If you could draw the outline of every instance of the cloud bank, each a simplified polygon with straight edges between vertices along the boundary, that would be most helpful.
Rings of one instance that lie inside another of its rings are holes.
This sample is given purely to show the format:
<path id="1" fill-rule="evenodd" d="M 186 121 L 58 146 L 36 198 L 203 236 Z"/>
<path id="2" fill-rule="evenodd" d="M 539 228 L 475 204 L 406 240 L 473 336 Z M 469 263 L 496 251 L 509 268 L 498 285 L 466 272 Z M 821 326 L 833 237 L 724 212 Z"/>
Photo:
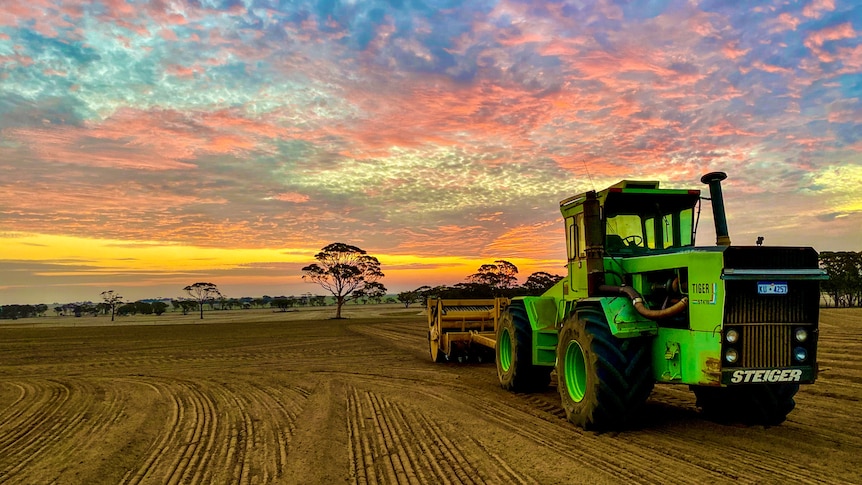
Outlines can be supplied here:
<path id="1" fill-rule="evenodd" d="M 862 7 L 855 2 L 830 1 L 733 3 L 708 1 L 598 2 L 560 1 L 238 1 L 14 0 L 0 4 L 0 227 L 16 236 L 70 237 L 92 242 L 76 264 L 93 265 L 104 241 L 128 241 L 174 247 L 293 253 L 297 264 L 331 241 L 346 241 L 390 261 L 429 261 L 421 277 L 459 282 L 484 260 L 516 259 L 524 269 L 560 272 L 564 253 L 557 203 L 563 198 L 627 178 L 659 179 L 669 186 L 698 188 L 700 174 L 721 169 L 730 175 L 725 188 L 733 240 L 751 243 L 760 234 L 771 244 L 812 245 L 821 250 L 860 250 L 862 159 Z M 1 284 L 38 291 L 27 263 L 41 257 L 34 253 L 0 257 L 16 269 Z M 261 254 L 220 268 L 241 293 L 254 279 Z M 282 281 L 261 271 L 259 281 L 298 294 L 287 270 Z M 107 271 L 80 284 L 135 284 Z M 393 263 L 389 288 L 417 283 Z M 0 289 L 0 301 L 25 295 Z M 77 285 L 72 276 L 56 285 Z"/>

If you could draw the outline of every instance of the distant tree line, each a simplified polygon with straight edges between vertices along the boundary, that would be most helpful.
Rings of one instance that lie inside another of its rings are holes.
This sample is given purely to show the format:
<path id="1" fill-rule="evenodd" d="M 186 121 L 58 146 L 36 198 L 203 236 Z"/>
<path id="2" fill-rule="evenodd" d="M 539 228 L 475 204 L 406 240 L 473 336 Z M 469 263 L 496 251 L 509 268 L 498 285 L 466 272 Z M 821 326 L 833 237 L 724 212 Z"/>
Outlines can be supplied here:
<path id="1" fill-rule="evenodd" d="M 820 267 L 825 269 L 829 279 L 823 282 L 820 290 L 827 295 L 835 307 L 855 307 L 862 306 L 862 252 L 843 251 L 839 252 L 820 252 Z"/>
<path id="2" fill-rule="evenodd" d="M 280 296 L 274 297 L 266 295 L 258 298 L 247 297 L 237 298 L 211 298 L 203 301 L 204 305 L 211 310 L 222 310 L 268 308 L 277 308 L 282 311 L 287 311 L 292 308 L 303 306 L 326 306 L 326 296 L 306 294 L 298 297 L 294 296 Z M 177 299 L 169 301 L 174 311 L 179 311 L 185 315 L 191 312 L 199 310 L 200 302 L 192 299 Z"/>
<path id="3" fill-rule="evenodd" d="M 12 304 L 0 306 L 0 319 L 12 319 L 27 318 L 39 316 L 43 316 L 48 310 L 48 306 L 44 304 L 32 305 L 25 305 Z"/>
<path id="4" fill-rule="evenodd" d="M 497 260 L 492 263 L 481 265 L 475 273 L 468 276 L 466 281 L 449 286 L 445 285 L 433 287 L 429 286 L 422 286 L 417 289 L 398 293 L 397 300 L 407 307 L 411 304 L 418 303 L 424 306 L 428 298 L 467 299 L 481 299 L 499 297 L 509 297 L 535 295 L 540 295 L 560 281 L 563 277 L 545 272 L 536 272 L 530 275 L 522 285 L 518 285 L 517 280 L 518 268 L 513 264 L 505 260 Z"/>
<path id="5" fill-rule="evenodd" d="M 98 303 L 88 302 L 69 303 L 52 307 L 56 316 L 73 316 L 78 317 L 103 315 L 112 316 L 153 315 L 159 316 L 168 311 L 181 312 L 185 315 L 200 310 L 200 302 L 192 299 L 122 301 L 124 299 L 109 289 L 101 294 L 104 301 Z M 327 301 L 325 296 L 308 293 L 300 296 L 273 296 L 232 298 L 212 298 L 204 300 L 203 305 L 211 310 L 221 310 L 267 308 L 276 308 L 284 312 L 295 307 L 325 306 Z M 29 305 L 11 304 L 0 306 L 0 319 L 19 319 L 45 316 L 51 307 L 45 304 Z"/>

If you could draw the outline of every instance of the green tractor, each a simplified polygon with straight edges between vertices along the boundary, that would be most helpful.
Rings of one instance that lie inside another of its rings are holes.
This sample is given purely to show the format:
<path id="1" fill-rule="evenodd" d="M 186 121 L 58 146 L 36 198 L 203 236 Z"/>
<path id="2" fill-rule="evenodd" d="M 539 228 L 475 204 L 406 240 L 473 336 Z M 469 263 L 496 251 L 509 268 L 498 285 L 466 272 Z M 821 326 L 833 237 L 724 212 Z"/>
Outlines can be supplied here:
<path id="1" fill-rule="evenodd" d="M 586 429 L 605 430 L 629 427 L 657 383 L 690 385 L 705 416 L 719 421 L 769 425 L 781 424 L 795 405 L 794 397 L 801 384 L 815 382 L 821 280 L 827 279 L 819 264 L 817 251 L 809 247 L 731 246 L 720 187 L 725 174 L 717 171 L 701 178 L 709 188 L 717 239 L 715 246 L 694 247 L 701 199 L 701 190 L 659 189 L 659 182 L 623 181 L 600 192 L 591 191 L 561 201 L 560 206 L 566 230 L 568 275 L 543 295 L 514 298 L 496 322 L 496 370 L 502 387 L 516 393 L 546 389 L 555 369 L 558 390 L 569 421 Z"/>

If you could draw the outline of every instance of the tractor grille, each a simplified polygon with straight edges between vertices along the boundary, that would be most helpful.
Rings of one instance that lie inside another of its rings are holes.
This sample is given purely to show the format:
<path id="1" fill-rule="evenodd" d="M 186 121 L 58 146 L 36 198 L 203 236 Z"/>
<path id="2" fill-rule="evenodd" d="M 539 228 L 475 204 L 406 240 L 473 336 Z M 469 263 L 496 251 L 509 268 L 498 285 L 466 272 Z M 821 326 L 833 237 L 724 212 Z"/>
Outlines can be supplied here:
<path id="1" fill-rule="evenodd" d="M 820 281 L 789 278 L 785 280 L 770 275 L 770 270 L 818 269 L 818 254 L 811 248 L 779 247 L 728 247 L 724 254 L 725 268 L 752 270 L 750 279 L 725 280 L 724 328 L 734 327 L 739 331 L 741 352 L 737 365 L 747 368 L 784 368 L 793 365 L 792 349 L 796 346 L 805 346 L 809 352 L 810 362 L 814 361 L 816 349 L 816 335 L 819 316 Z M 787 294 L 758 294 L 758 281 L 773 281 L 777 279 L 787 284 Z M 793 333 L 798 326 L 807 328 L 811 336 L 805 344 L 795 343 Z M 759 269 L 764 270 L 762 279 L 756 275 Z"/>
<path id="2" fill-rule="evenodd" d="M 761 295 L 757 293 L 757 281 L 726 281 L 725 324 L 749 324 L 768 323 L 809 324 L 817 321 L 819 309 L 819 282 L 813 281 L 789 281 L 788 293 L 784 295 Z"/>
<path id="3" fill-rule="evenodd" d="M 786 325 L 753 325 L 745 327 L 742 333 L 742 358 L 740 362 L 741 366 L 758 368 L 785 367 L 791 365 L 791 327 Z"/>

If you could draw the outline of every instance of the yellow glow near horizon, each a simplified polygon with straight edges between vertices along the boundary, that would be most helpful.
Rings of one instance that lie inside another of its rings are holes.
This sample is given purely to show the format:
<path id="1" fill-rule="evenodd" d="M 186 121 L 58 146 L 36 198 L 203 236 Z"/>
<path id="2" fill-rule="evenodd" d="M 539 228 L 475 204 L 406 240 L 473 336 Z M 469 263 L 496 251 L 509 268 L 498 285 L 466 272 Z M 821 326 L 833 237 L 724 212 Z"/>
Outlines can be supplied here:
<path id="1" fill-rule="evenodd" d="M 814 183 L 828 189 L 825 190 L 832 195 L 834 202 L 833 209 L 837 211 L 856 212 L 862 210 L 862 197 L 859 196 L 858 188 L 862 182 L 862 167 L 854 166 L 831 166 L 823 170 L 814 177 Z"/>
<path id="2" fill-rule="evenodd" d="M 305 265 L 314 262 L 314 256 L 321 248 L 270 248 L 256 249 L 203 247 L 155 241 L 131 241 L 13 232 L 0 235 L 0 244 L 3 248 L 1 259 L 9 261 L 28 261 L 70 266 L 69 271 L 53 270 L 49 274 L 72 276 L 78 274 L 147 273 L 168 276 L 173 273 L 213 270 L 228 270 L 255 264 L 282 263 Z M 469 275 L 475 273 L 481 264 L 489 263 L 498 258 L 457 256 L 425 256 L 375 253 L 388 279 L 394 283 L 427 279 L 432 274 L 439 284 L 452 284 L 465 281 Z M 560 263 L 513 258 L 508 260 L 522 269 L 521 279 L 544 266 L 556 267 Z M 223 277 L 239 280 L 253 280 L 257 277 L 246 274 Z M 78 270 L 78 266 L 86 266 L 86 270 Z"/>
<path id="3" fill-rule="evenodd" d="M 157 272 L 168 272 L 180 270 L 194 270 L 235 267 L 256 262 L 275 262 L 298 263 L 308 262 L 318 250 L 309 248 L 295 249 L 233 249 L 192 246 L 152 241 L 130 241 L 103 239 L 92 239 L 69 236 L 34 234 L 8 233 L 0 236 L 0 244 L 4 247 L 2 259 L 9 260 L 53 262 L 57 264 L 82 264 L 107 270 L 145 270 Z"/>

